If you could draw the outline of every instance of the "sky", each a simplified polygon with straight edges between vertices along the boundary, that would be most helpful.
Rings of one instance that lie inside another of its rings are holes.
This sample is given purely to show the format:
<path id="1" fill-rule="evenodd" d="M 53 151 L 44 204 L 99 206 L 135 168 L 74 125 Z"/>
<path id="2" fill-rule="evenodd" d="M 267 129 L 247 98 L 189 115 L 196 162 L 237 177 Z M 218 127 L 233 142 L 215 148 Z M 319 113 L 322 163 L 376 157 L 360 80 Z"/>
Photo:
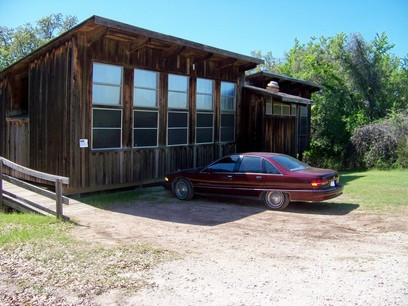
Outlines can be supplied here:
<path id="1" fill-rule="evenodd" d="M 245 55 L 251 55 L 251 51 L 259 50 L 264 54 L 271 51 L 274 58 L 283 58 L 285 53 L 294 47 L 296 38 L 302 44 L 306 44 L 314 37 L 331 37 L 341 33 L 360 33 L 368 43 L 384 31 L 388 36 L 389 42 L 396 45 L 390 52 L 400 57 L 408 56 L 408 0 L 268 0 L 206 0 L 202 1 L 190 0 L 79 0 L 0 0 L 0 26 L 15 28 L 28 22 L 33 24 L 43 17 L 57 13 L 76 16 L 80 22 L 95 15 L 214 47 Z"/>

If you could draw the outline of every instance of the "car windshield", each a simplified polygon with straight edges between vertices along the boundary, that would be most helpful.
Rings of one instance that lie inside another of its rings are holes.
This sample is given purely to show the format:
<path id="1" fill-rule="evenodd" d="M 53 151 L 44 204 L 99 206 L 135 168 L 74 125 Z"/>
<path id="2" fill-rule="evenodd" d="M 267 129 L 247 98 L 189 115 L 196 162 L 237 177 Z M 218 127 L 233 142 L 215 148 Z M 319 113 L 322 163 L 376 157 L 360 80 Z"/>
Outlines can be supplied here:
<path id="1" fill-rule="evenodd" d="M 303 163 L 296 159 L 292 157 L 283 155 L 278 155 L 276 156 L 272 156 L 271 159 L 275 161 L 281 165 L 283 167 L 290 171 L 294 171 L 306 169 L 311 167 L 310 166 L 304 163 Z"/>

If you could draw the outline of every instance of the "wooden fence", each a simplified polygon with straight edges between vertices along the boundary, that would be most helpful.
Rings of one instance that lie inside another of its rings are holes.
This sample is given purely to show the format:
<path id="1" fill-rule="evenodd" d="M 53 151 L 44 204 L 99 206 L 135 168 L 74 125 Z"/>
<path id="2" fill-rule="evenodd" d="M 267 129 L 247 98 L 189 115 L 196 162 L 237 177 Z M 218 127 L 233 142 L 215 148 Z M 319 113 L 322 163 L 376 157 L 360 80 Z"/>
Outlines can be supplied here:
<path id="1" fill-rule="evenodd" d="M 33 191 L 46 197 L 55 200 L 56 204 L 56 214 L 57 218 L 63 218 L 63 204 L 68 204 L 69 202 L 68 198 L 63 197 L 62 193 L 63 189 L 63 184 L 68 186 L 69 182 L 69 178 L 50 174 L 30 169 L 10 161 L 0 156 L 0 208 L 3 204 L 3 194 L 7 194 L 3 189 L 3 179 L 5 179 L 12 183 L 17 185 L 23 188 Z M 9 176 L 3 175 L 3 166 L 7 167 L 17 172 L 33 177 L 47 181 L 55 183 L 55 193 L 44 189 L 14 178 Z"/>

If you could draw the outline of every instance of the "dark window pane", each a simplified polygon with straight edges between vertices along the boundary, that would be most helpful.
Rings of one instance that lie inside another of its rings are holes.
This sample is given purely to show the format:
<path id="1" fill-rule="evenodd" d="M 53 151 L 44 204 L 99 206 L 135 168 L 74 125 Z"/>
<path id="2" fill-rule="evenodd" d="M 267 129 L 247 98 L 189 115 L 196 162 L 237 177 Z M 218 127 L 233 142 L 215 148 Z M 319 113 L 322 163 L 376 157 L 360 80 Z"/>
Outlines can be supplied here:
<path id="1" fill-rule="evenodd" d="M 187 129 L 183 128 L 181 129 L 169 129 L 168 132 L 168 145 L 172 145 L 187 144 Z"/>
<path id="2" fill-rule="evenodd" d="M 213 128 L 201 128 L 196 130 L 196 143 L 212 143 L 213 141 Z"/>
<path id="3" fill-rule="evenodd" d="M 221 141 L 224 142 L 233 142 L 234 140 L 234 128 L 221 128 Z"/>
<path id="4" fill-rule="evenodd" d="M 300 120 L 300 135 L 307 135 L 308 129 L 308 121 L 307 117 L 301 117 Z"/>
<path id="5" fill-rule="evenodd" d="M 134 132 L 134 147 L 157 146 L 157 129 L 135 129 Z"/>
<path id="6" fill-rule="evenodd" d="M 208 170 L 214 172 L 231 172 L 234 170 L 236 162 L 238 161 L 238 157 L 236 156 L 230 156 L 232 157 L 227 157 L 222 159 L 208 167 Z"/>
<path id="7" fill-rule="evenodd" d="M 187 113 L 169 112 L 168 115 L 168 126 L 169 128 L 176 127 L 187 127 L 188 115 Z"/>
<path id="8" fill-rule="evenodd" d="M 92 147 L 95 149 L 108 148 L 120 148 L 121 146 L 121 129 L 94 129 L 93 132 L 93 143 Z"/>
<path id="9" fill-rule="evenodd" d="M 201 114 L 197 114 L 197 127 L 212 127 L 213 125 L 213 114 L 207 114 L 199 113 Z"/>
<path id="10" fill-rule="evenodd" d="M 270 162 L 265 161 L 265 172 L 269 174 L 280 174 L 280 172 L 275 168 L 277 167 L 273 166 Z"/>
<path id="11" fill-rule="evenodd" d="M 241 163 L 239 170 L 241 172 L 257 173 L 261 173 L 263 172 L 262 163 L 262 159 L 258 157 L 244 157 Z"/>
<path id="12" fill-rule="evenodd" d="M 122 114 L 120 110 L 113 110 L 97 109 L 93 109 L 93 127 L 104 127 L 117 128 L 121 128 L 121 114 Z"/>
<path id="13" fill-rule="evenodd" d="M 157 116 L 158 116 L 157 112 L 134 111 L 134 128 L 157 128 Z"/>
<path id="14" fill-rule="evenodd" d="M 234 127 L 235 125 L 235 116 L 232 114 L 222 114 L 221 117 L 221 127 Z"/>

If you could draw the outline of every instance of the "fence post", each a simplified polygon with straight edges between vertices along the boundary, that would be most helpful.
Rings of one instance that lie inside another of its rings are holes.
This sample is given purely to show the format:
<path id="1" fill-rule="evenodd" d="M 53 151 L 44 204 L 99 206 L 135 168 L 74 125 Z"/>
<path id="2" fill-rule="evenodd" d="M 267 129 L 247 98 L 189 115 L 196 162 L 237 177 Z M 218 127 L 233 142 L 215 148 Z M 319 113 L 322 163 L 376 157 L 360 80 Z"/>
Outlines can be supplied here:
<path id="1" fill-rule="evenodd" d="M 62 197 L 62 180 L 59 178 L 57 178 L 55 183 L 56 195 L 56 214 L 57 218 L 62 219 L 63 217 Z"/>
<path id="2" fill-rule="evenodd" d="M 3 172 L 3 161 L 1 157 L 0 158 L 0 210 L 3 210 L 3 182 L 2 178 Z"/>

